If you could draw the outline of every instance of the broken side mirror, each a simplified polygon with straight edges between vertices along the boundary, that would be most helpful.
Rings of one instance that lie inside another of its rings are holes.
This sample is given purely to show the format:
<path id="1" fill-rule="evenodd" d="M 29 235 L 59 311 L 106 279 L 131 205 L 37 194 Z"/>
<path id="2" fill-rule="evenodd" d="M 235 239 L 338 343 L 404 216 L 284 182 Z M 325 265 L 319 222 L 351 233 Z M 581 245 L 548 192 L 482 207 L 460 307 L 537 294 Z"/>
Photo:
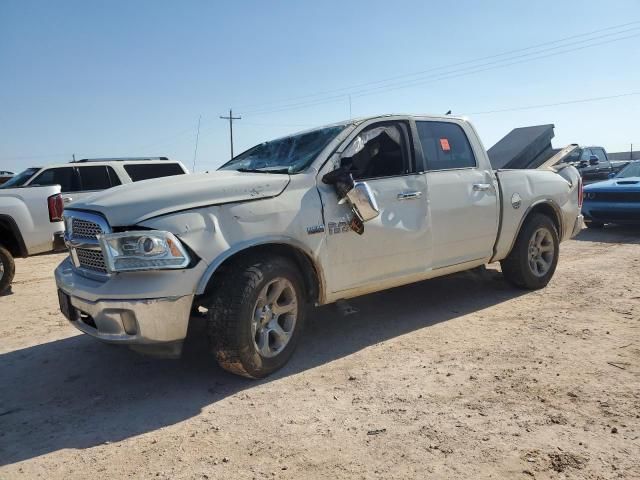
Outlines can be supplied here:
<path id="1" fill-rule="evenodd" d="M 380 212 L 374 195 L 369 186 L 366 182 L 355 182 L 353 187 L 347 194 L 347 198 L 355 214 L 359 217 L 362 222 L 367 222 L 377 217 Z"/>

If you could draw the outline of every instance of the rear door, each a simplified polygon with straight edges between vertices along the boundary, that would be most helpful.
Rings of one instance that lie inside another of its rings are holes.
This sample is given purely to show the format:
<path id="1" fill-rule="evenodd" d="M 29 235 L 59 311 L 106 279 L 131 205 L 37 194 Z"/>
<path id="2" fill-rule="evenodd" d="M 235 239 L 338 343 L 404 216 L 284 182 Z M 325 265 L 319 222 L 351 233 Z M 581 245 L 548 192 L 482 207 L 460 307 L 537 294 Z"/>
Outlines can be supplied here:
<path id="1" fill-rule="evenodd" d="M 482 146 L 469 126 L 451 121 L 416 120 L 416 129 L 426 164 L 427 187 L 429 191 L 429 200 L 433 245 L 433 269 L 477 260 L 490 258 L 496 238 L 498 215 L 498 198 L 494 178 L 487 162 L 478 162 L 482 154 Z"/>
<path id="2" fill-rule="evenodd" d="M 324 209 L 325 233 L 327 240 L 328 285 L 332 293 L 374 284 L 379 286 L 397 279 L 425 272 L 430 264 L 431 247 L 425 174 L 416 170 L 413 137 L 409 122 L 399 121 L 387 121 L 372 124 L 358 133 L 345 151 L 354 180 L 366 182 L 373 192 L 380 210 L 380 216 L 364 224 L 364 233 L 359 235 L 349 229 L 351 210 L 346 204 L 338 204 L 334 188 L 321 182 L 322 176 L 334 168 L 328 164 L 322 169 L 317 179 Z"/>

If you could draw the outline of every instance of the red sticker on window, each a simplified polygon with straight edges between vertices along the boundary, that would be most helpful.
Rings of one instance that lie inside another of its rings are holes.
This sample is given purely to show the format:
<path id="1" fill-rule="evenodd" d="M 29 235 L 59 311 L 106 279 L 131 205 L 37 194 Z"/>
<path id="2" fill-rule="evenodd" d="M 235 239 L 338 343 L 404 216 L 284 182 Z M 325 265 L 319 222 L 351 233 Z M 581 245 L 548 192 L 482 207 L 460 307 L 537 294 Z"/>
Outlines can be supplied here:
<path id="1" fill-rule="evenodd" d="M 448 140 L 449 139 L 443 138 L 440 139 L 440 144 L 443 151 L 450 151 L 450 146 Z"/>

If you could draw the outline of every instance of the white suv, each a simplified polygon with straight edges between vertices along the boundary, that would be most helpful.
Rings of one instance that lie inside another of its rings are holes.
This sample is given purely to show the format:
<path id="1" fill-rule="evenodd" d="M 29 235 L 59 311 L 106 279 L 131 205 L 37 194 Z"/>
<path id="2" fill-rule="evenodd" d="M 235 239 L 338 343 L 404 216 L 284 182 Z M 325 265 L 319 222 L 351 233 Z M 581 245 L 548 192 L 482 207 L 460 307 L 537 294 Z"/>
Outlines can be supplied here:
<path id="1" fill-rule="evenodd" d="M 63 199 L 66 204 L 88 196 L 92 193 L 123 184 L 144 180 L 188 173 L 187 169 L 179 162 L 170 160 L 166 157 L 131 157 L 129 158 L 108 158 L 84 159 L 69 163 L 30 168 L 17 175 L 2 187 L 6 188 L 36 186 L 60 185 Z"/>

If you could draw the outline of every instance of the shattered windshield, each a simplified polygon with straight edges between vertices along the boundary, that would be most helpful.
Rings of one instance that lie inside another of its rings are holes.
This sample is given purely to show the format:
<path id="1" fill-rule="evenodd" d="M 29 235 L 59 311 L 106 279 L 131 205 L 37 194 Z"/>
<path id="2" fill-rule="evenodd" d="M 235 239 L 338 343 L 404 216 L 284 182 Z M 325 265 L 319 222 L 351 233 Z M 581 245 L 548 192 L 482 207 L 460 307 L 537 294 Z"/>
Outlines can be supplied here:
<path id="1" fill-rule="evenodd" d="M 235 157 L 219 169 L 224 170 L 255 171 L 269 173 L 297 173 L 307 168 L 322 150 L 344 129 L 346 125 L 339 125 L 319 129 L 263 143 L 256 146 Z"/>
<path id="2" fill-rule="evenodd" d="M 35 168 L 29 168 L 18 174 L 13 177 L 5 183 L 0 186 L 0 188 L 9 188 L 20 187 L 24 185 L 28 180 L 32 178 L 34 174 L 41 169 L 37 167 Z"/>

